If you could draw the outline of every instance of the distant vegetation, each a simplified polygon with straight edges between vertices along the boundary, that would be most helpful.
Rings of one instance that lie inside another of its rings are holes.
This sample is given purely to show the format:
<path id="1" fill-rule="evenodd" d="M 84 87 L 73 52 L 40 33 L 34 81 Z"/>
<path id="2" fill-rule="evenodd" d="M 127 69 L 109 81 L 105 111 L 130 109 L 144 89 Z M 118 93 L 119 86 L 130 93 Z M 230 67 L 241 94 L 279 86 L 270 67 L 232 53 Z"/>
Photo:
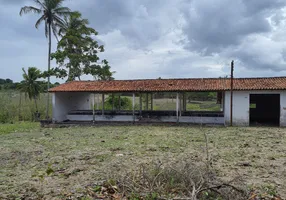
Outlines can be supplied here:
<path id="1" fill-rule="evenodd" d="M 50 87 L 50 77 L 54 76 L 58 78 L 67 78 L 68 82 L 77 78 L 80 80 L 81 75 L 92 75 L 95 79 L 108 80 L 113 79 L 112 75 L 116 72 L 110 72 L 110 67 L 107 60 L 100 60 L 97 53 L 104 52 L 104 45 L 99 45 L 95 38 L 98 33 L 91 27 L 89 27 L 88 19 L 82 18 L 81 13 L 76 11 L 72 11 L 67 7 L 64 6 L 64 0 L 34 0 L 35 6 L 25 6 L 20 9 L 20 15 L 27 14 L 37 14 L 39 17 L 34 26 L 38 29 L 41 24 L 44 24 L 45 36 L 48 40 L 48 66 L 46 71 L 42 73 L 40 78 L 47 78 L 46 87 L 46 91 L 48 91 Z M 57 40 L 57 51 L 54 53 L 51 52 L 52 42 L 52 34 Z M 49 93 L 47 93 L 46 112 L 46 119 L 50 119 L 49 112 L 50 101 Z M 58 66 L 54 68 L 51 68 L 51 59 L 55 59 Z"/>

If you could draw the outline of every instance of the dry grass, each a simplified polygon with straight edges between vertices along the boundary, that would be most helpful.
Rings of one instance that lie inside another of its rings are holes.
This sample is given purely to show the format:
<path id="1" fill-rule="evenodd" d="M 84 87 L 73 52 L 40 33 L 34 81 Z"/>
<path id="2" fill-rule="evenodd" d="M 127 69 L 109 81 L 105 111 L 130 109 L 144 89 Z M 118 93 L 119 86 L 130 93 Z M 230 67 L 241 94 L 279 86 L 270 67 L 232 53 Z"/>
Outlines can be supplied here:
<path id="1" fill-rule="evenodd" d="M 206 157 L 204 132 L 208 134 L 209 142 L 209 150 L 211 161 L 211 166 L 216 172 L 219 178 L 228 181 L 238 176 L 242 177 L 250 187 L 260 188 L 270 195 L 278 192 L 281 196 L 286 197 L 286 170 L 285 165 L 286 159 L 286 129 L 274 128 L 209 128 L 183 127 L 159 127 L 147 126 L 107 127 L 79 127 L 56 129 L 42 129 L 22 133 L 0 134 L 0 197 L 12 199 L 19 197 L 30 197 L 35 200 L 44 197 L 48 199 L 61 199 L 68 196 L 81 197 L 87 186 L 95 184 L 101 180 L 108 180 L 118 174 L 125 174 L 136 169 L 139 165 L 162 161 L 174 162 L 186 157 L 195 163 L 201 163 Z"/>

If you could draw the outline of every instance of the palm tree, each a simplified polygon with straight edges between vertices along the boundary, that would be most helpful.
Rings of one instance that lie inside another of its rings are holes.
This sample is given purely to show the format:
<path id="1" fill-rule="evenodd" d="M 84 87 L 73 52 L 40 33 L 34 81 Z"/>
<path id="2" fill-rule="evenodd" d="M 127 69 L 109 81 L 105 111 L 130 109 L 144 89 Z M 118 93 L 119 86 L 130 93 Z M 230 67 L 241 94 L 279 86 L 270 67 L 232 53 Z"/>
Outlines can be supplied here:
<path id="1" fill-rule="evenodd" d="M 37 99 L 39 97 L 41 88 L 40 84 L 41 82 L 37 80 L 40 78 L 41 74 L 40 70 L 34 67 L 30 67 L 29 66 L 28 71 L 27 73 L 24 68 L 22 68 L 23 72 L 23 79 L 25 79 L 21 82 L 20 89 L 21 91 L 25 93 L 25 95 L 29 97 L 30 100 L 34 100 L 36 111 L 37 112 L 38 112 Z"/>
<path id="2" fill-rule="evenodd" d="M 47 88 L 49 91 L 50 85 L 50 74 L 49 76 L 50 71 L 51 51 L 51 32 L 53 32 L 54 36 L 57 38 L 58 29 L 62 26 L 64 26 L 64 22 L 62 18 L 70 15 L 71 13 L 69 8 L 65 7 L 62 6 L 64 0 L 34 0 L 35 3 L 39 6 L 38 8 L 31 6 L 26 6 L 21 8 L 20 13 L 21 17 L 23 14 L 30 13 L 35 13 L 41 15 L 41 16 L 37 21 L 35 25 L 37 29 L 41 23 L 45 23 L 45 36 L 48 37 L 49 41 L 48 62 L 48 77 Z M 47 99 L 46 114 L 46 118 L 49 118 L 49 94 L 48 92 Z"/>

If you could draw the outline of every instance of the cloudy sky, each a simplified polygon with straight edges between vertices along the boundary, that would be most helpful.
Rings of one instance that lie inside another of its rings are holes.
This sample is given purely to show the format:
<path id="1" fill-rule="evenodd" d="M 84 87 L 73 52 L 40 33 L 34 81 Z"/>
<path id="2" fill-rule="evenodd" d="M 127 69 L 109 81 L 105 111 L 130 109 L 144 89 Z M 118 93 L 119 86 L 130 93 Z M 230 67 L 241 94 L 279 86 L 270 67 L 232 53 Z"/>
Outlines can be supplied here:
<path id="1" fill-rule="evenodd" d="M 115 79 L 171 78 L 214 77 L 229 75 L 230 71 L 229 66 L 230 61 L 235 59 L 235 77 L 286 76 L 286 0 L 150 0 L 66 0 L 65 5 L 82 13 L 84 18 L 88 18 L 91 26 L 99 32 L 98 40 L 105 45 L 106 52 L 99 56 L 103 59 L 107 59 L 116 73 Z M 33 5 L 33 0 L 0 0 L 0 78 L 10 78 L 16 81 L 21 81 L 21 67 L 35 66 L 43 70 L 47 69 L 47 62 L 48 42 L 44 35 L 43 25 L 39 30 L 35 29 L 34 24 L 39 16 L 32 14 L 19 17 L 19 9 L 25 5 Z M 57 49 L 56 44 L 53 40 L 53 50 Z M 57 65 L 53 62 L 53 67 Z"/>

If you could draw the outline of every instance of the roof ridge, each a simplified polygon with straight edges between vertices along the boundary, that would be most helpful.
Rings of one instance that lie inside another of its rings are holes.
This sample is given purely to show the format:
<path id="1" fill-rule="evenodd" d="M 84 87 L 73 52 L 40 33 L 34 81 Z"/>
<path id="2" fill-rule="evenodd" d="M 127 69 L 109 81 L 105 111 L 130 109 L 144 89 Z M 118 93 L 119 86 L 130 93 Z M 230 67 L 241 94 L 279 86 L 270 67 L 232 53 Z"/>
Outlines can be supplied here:
<path id="1" fill-rule="evenodd" d="M 62 84 L 66 84 L 74 82 L 109 82 L 126 81 L 147 81 L 164 80 L 206 80 L 215 80 L 226 79 L 230 79 L 230 77 L 224 78 L 226 77 L 211 77 L 207 78 L 171 78 L 153 79 L 126 79 L 108 80 L 78 80 L 70 81 Z M 234 77 L 234 79 L 271 79 L 282 78 L 286 78 L 286 76 L 275 76 L 273 77 Z"/>

